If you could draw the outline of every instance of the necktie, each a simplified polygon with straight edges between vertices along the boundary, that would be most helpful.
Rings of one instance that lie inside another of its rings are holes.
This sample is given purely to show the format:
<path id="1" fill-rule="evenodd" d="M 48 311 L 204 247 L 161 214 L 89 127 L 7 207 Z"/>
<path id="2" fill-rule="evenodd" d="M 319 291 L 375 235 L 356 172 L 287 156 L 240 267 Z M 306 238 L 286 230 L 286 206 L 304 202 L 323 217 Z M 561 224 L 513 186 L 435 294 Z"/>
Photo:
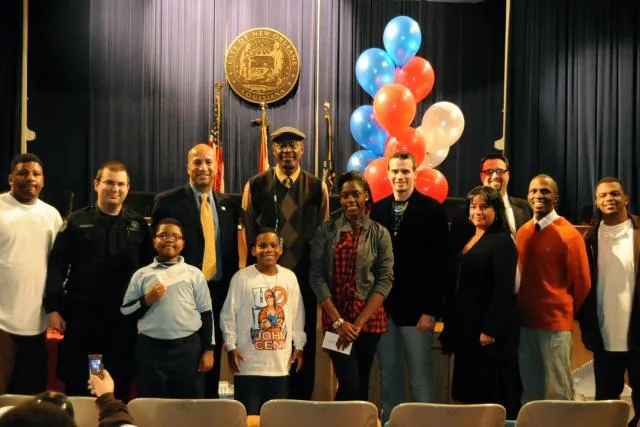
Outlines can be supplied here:
<path id="1" fill-rule="evenodd" d="M 287 176 L 284 180 L 283 182 L 285 186 L 289 189 L 290 189 L 293 183 L 293 182 L 292 178 Z"/>
<path id="2" fill-rule="evenodd" d="M 516 227 L 514 213 L 512 208 L 508 206 L 505 210 L 506 217 L 510 231 L 511 235 L 515 240 L 516 231 Z"/>
<path id="3" fill-rule="evenodd" d="M 535 227 L 536 232 L 537 232 L 541 231 L 541 227 L 539 223 L 535 223 L 534 227 Z"/>
<path id="4" fill-rule="evenodd" d="M 210 204 L 208 202 L 208 194 L 204 193 L 199 194 L 201 198 L 200 217 L 205 242 L 202 266 L 202 271 L 208 281 L 212 279 L 216 272 L 216 256 L 215 233 L 215 225 Z"/>

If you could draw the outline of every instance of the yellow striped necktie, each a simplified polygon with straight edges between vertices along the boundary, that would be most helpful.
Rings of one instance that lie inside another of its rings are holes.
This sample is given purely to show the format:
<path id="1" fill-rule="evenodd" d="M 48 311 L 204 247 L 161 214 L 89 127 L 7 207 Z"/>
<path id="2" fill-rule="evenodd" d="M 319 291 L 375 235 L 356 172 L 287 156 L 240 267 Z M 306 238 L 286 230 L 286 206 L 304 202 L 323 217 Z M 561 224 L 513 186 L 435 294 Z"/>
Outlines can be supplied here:
<path id="1" fill-rule="evenodd" d="M 215 275 L 217 267 L 216 260 L 215 225 L 211 207 L 208 201 L 208 193 L 200 193 L 201 200 L 200 217 L 205 242 L 202 266 L 202 271 L 209 282 Z"/>

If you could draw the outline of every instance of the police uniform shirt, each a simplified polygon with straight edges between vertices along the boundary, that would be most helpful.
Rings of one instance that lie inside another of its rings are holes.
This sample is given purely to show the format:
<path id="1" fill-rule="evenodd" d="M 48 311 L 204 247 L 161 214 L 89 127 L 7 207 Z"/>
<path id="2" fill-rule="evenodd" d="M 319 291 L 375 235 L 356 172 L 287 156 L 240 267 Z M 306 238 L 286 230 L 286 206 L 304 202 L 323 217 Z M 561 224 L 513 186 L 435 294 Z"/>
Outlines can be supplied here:
<path id="1" fill-rule="evenodd" d="M 117 313 L 127 286 L 132 275 L 139 267 L 148 263 L 152 258 L 151 238 L 147 224 L 143 217 L 133 211 L 124 208 L 119 215 L 113 216 L 102 213 L 97 206 L 91 206 L 77 211 L 71 214 L 57 237 L 49 259 L 48 274 L 44 302 L 45 312 L 64 311 L 65 307 L 76 304 L 87 305 Z"/>

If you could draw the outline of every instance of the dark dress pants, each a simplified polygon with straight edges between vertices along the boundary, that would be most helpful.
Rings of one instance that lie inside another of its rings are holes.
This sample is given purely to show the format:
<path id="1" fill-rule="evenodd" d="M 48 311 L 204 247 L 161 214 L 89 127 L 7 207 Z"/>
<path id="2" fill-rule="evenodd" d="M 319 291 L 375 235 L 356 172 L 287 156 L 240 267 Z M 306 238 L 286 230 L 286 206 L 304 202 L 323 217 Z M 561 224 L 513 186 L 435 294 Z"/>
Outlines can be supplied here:
<path id="1" fill-rule="evenodd" d="M 285 376 L 270 377 L 264 376 L 242 375 L 236 375 L 234 378 L 234 398 L 244 405 L 248 415 L 259 415 L 262 405 L 266 402 L 273 399 L 286 399 L 289 395 L 289 377 Z"/>
<path id="2" fill-rule="evenodd" d="M 171 340 L 159 340 L 143 335 L 139 335 L 136 347 L 136 361 L 138 384 L 138 397 L 174 398 L 191 399 L 204 398 L 204 377 L 198 370 L 199 361 L 202 353 L 202 346 L 198 335 L 194 334 L 188 337 Z"/>
<path id="3" fill-rule="evenodd" d="M 381 334 L 361 332 L 359 336 L 353 343 L 351 353 L 347 355 L 334 351 L 329 351 L 330 356 L 338 382 L 338 389 L 334 400 L 339 401 L 360 400 L 367 401 L 369 392 L 369 381 L 371 370 L 379 339 Z"/>
<path id="4" fill-rule="evenodd" d="M 46 347 L 46 333 L 30 336 L 25 336 L 12 334 L 0 329 L 0 394 L 8 393 L 30 395 L 37 394 L 47 389 L 48 369 L 48 353 Z"/>
<path id="5" fill-rule="evenodd" d="M 303 366 L 300 372 L 296 372 L 297 364 L 291 367 L 289 382 L 289 395 L 291 399 L 304 400 L 311 400 L 314 387 L 315 373 L 316 345 L 316 331 L 317 311 L 318 309 L 316 297 L 312 292 L 308 292 L 302 296 L 305 310 L 305 331 L 307 340 L 303 350 Z"/>
<path id="6" fill-rule="evenodd" d="M 628 376 L 629 384 L 632 389 L 632 401 L 635 414 L 629 425 L 631 427 L 636 427 L 640 418 L 640 351 L 614 352 L 610 352 L 602 350 L 594 352 L 594 369 L 596 389 L 596 394 L 595 399 L 600 400 L 619 399 L 624 387 L 624 377 L 625 371 L 628 371 Z"/>
<path id="7" fill-rule="evenodd" d="M 115 382 L 115 397 L 127 402 L 131 396 L 131 386 L 135 371 L 134 350 L 137 330 L 135 320 L 125 318 L 119 313 L 107 313 L 89 309 L 85 306 L 76 308 L 67 315 L 67 325 L 63 341 L 59 345 L 58 368 L 58 377 L 65 382 L 65 393 L 70 396 L 91 396 L 87 386 L 89 376 L 88 365 L 88 354 L 102 354 L 104 367 L 108 370 Z"/>
<path id="8" fill-rule="evenodd" d="M 214 318 L 214 326 L 215 340 L 216 344 L 214 348 L 214 364 L 212 369 L 208 372 L 204 374 L 204 394 L 205 398 L 219 398 L 219 387 L 221 363 L 221 352 L 223 344 L 223 338 L 220 326 L 220 313 L 228 291 L 228 283 L 226 284 L 222 281 L 217 282 L 211 281 L 208 285 L 212 301 L 213 314 Z"/>

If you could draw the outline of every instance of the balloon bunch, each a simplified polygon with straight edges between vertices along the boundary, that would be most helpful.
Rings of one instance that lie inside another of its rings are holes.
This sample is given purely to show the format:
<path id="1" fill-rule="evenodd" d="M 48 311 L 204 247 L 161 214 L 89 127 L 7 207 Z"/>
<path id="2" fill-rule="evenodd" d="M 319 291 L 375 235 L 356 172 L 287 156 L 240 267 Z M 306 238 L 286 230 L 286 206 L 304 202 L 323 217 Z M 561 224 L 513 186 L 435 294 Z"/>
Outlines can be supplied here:
<path id="1" fill-rule="evenodd" d="M 356 61 L 355 72 L 358 83 L 373 99 L 372 105 L 362 105 L 351 114 L 350 127 L 352 136 L 363 149 L 352 154 L 347 163 L 347 170 L 356 170 L 364 174 L 371 188 L 375 201 L 392 194 L 392 189 L 387 177 L 388 159 L 397 151 L 408 151 L 414 155 L 418 164 L 415 188 L 443 203 L 448 193 L 448 183 L 443 174 L 435 169 L 448 155 L 449 147 L 456 143 L 462 134 L 464 127 L 464 117 L 461 111 L 455 104 L 448 102 L 438 102 L 428 108 L 422 118 L 421 127 L 411 128 L 417 109 L 416 104 L 426 98 L 433 88 L 435 81 L 435 73 L 428 61 L 416 55 L 421 45 L 421 31 L 417 22 L 406 16 L 399 16 L 392 19 L 385 28 L 383 35 L 384 50 L 375 47 L 365 50 Z"/>

